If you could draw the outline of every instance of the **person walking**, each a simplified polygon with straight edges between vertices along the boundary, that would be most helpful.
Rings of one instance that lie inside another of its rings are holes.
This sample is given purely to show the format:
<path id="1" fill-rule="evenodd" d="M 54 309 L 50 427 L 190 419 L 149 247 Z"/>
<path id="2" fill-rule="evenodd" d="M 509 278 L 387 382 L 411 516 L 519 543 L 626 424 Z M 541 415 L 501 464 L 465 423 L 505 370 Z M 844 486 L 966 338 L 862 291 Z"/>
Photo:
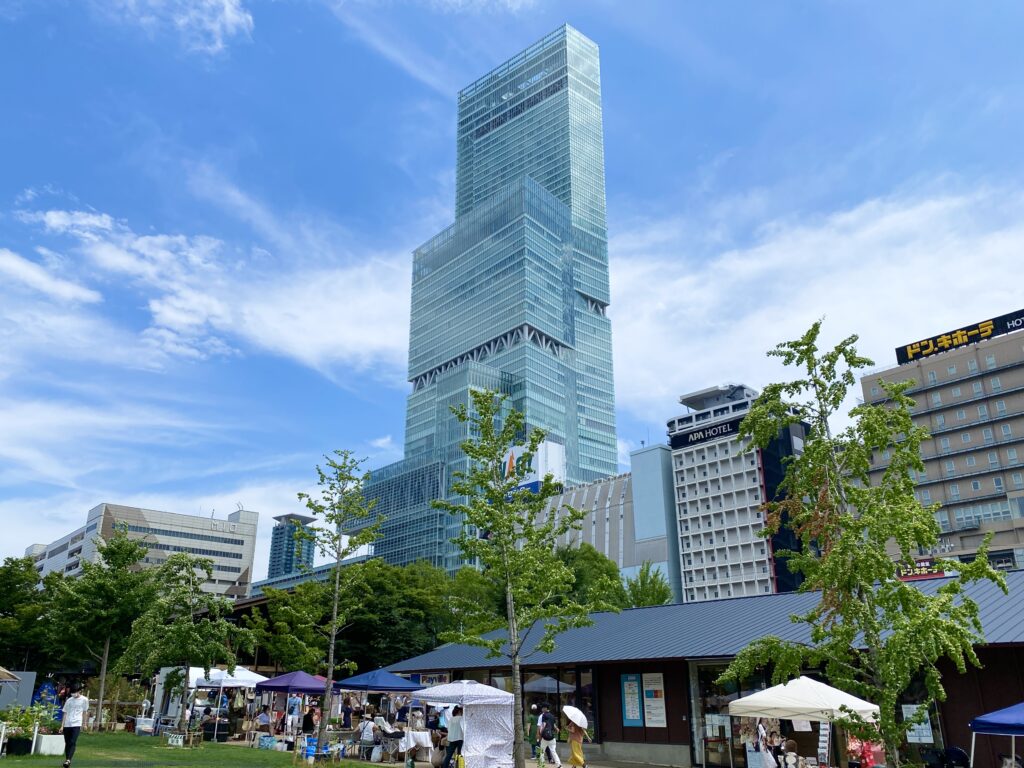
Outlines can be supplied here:
<path id="1" fill-rule="evenodd" d="M 545 702 L 541 706 L 541 714 L 538 720 L 538 730 L 540 742 L 540 752 L 539 763 L 544 759 L 549 750 L 555 766 L 562 766 L 557 750 L 557 721 L 554 715 L 550 712 L 550 706 Z"/>
<path id="2" fill-rule="evenodd" d="M 538 748 L 538 708 L 536 703 L 530 704 L 530 713 L 528 717 L 528 732 L 527 734 L 531 748 L 531 759 L 537 758 Z"/>
<path id="3" fill-rule="evenodd" d="M 81 693 L 81 684 L 76 681 L 70 684 L 70 694 L 63 704 L 63 718 L 59 732 L 63 734 L 65 743 L 65 759 L 63 763 L 63 768 L 69 768 L 75 753 L 78 739 L 81 729 L 85 722 L 89 704 L 88 698 Z"/>
<path id="4" fill-rule="evenodd" d="M 442 764 L 442 768 L 451 768 L 452 759 L 456 752 L 461 753 L 464 737 L 462 711 L 461 706 L 455 706 L 448 721 L 448 740 L 444 760 Z"/>
<path id="5" fill-rule="evenodd" d="M 568 740 L 570 747 L 570 765 L 580 768 L 586 768 L 586 764 L 583 751 L 583 742 L 584 738 L 589 739 L 589 735 L 585 729 L 570 720 L 568 726 Z"/>

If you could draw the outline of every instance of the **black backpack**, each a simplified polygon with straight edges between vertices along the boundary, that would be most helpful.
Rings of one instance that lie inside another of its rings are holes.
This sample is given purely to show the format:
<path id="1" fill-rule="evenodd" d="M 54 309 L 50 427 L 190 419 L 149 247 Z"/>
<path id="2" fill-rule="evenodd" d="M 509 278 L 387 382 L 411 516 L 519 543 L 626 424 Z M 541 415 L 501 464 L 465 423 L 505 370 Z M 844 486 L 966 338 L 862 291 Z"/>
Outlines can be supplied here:
<path id="1" fill-rule="evenodd" d="M 554 724 L 554 717 L 550 713 L 546 713 L 541 716 L 542 725 L 541 734 L 541 738 L 546 741 L 553 740 L 555 737 Z"/>

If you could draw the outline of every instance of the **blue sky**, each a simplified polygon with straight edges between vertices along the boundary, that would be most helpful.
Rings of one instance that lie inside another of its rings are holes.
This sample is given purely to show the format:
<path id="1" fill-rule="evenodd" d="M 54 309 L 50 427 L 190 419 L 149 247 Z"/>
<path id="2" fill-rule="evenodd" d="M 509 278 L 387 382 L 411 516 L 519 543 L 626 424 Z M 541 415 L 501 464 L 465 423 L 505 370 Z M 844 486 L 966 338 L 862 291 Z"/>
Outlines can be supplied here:
<path id="1" fill-rule="evenodd" d="M 351 447 L 377 466 L 399 457 L 403 432 L 410 251 L 452 220 L 456 90 L 567 20 L 601 46 L 619 433 L 623 457 L 642 440 L 660 440 L 681 393 L 728 380 L 761 386 L 780 374 L 763 352 L 824 314 L 831 338 L 861 333 L 863 351 L 888 366 L 897 344 L 1024 306 L 1023 62 L 1018 41 L 1024 10 L 1018 3 L 749 2 L 469 0 L 0 0 L 0 557 L 79 526 L 89 508 L 103 501 L 222 516 L 239 502 L 265 516 L 255 572 L 264 573 L 269 516 L 296 508 L 295 493 L 308 488 L 321 453 Z"/>

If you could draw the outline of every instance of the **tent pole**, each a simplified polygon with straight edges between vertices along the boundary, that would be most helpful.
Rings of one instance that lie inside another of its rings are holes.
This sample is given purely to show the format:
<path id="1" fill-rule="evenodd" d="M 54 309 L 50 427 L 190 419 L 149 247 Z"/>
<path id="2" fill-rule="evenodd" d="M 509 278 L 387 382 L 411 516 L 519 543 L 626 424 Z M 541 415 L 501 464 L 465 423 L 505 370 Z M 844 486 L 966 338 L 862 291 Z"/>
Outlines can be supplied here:
<path id="1" fill-rule="evenodd" d="M 975 747 L 976 733 L 972 731 L 971 748 L 970 759 L 969 764 L 969 768 L 973 768 L 975 751 Z"/>
<path id="2" fill-rule="evenodd" d="M 217 743 L 217 738 L 220 715 L 219 711 L 221 703 L 223 699 L 223 690 L 224 682 L 222 677 L 218 697 L 216 703 L 217 714 L 215 716 L 214 743 Z"/>

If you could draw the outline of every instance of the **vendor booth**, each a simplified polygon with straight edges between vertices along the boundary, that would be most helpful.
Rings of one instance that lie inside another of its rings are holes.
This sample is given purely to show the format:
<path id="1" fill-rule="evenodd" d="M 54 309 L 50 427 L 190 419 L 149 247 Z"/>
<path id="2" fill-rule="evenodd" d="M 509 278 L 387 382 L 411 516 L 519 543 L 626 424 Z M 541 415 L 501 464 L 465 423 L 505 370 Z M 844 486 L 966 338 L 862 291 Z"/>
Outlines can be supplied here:
<path id="1" fill-rule="evenodd" d="M 514 698 L 511 693 L 471 680 L 462 680 L 415 691 L 412 697 L 433 704 L 461 705 L 463 709 L 464 739 L 462 753 L 467 768 L 499 768 L 513 765 L 513 718 L 512 707 Z"/>
<path id="2" fill-rule="evenodd" d="M 855 714 L 868 721 L 877 720 L 879 715 L 878 706 L 808 677 L 802 676 L 786 683 L 757 692 L 729 703 L 728 710 L 730 717 L 775 718 L 807 723 L 814 722 L 821 724 L 819 732 L 818 762 L 828 762 L 831 754 L 831 725 L 835 720 Z"/>
<path id="3" fill-rule="evenodd" d="M 225 690 L 252 689 L 258 684 L 267 680 L 265 676 L 251 671 L 244 667 L 236 667 L 233 674 L 228 674 L 227 670 L 213 669 L 207 677 L 198 679 L 195 683 L 195 689 L 216 689 L 218 693 L 216 700 L 218 704 L 222 701 Z M 221 727 L 223 713 L 218 713 L 211 729 L 204 725 L 204 737 L 214 741 L 224 740 Z"/>
<path id="4" fill-rule="evenodd" d="M 977 734 L 1000 736 L 1009 736 L 1011 741 L 1009 760 L 1011 766 L 1015 763 L 1019 764 L 1016 751 L 1016 736 L 1024 736 L 1024 702 L 975 718 L 969 723 L 972 734 L 971 739 L 970 766 L 973 768 L 975 755 L 975 738 Z"/>

